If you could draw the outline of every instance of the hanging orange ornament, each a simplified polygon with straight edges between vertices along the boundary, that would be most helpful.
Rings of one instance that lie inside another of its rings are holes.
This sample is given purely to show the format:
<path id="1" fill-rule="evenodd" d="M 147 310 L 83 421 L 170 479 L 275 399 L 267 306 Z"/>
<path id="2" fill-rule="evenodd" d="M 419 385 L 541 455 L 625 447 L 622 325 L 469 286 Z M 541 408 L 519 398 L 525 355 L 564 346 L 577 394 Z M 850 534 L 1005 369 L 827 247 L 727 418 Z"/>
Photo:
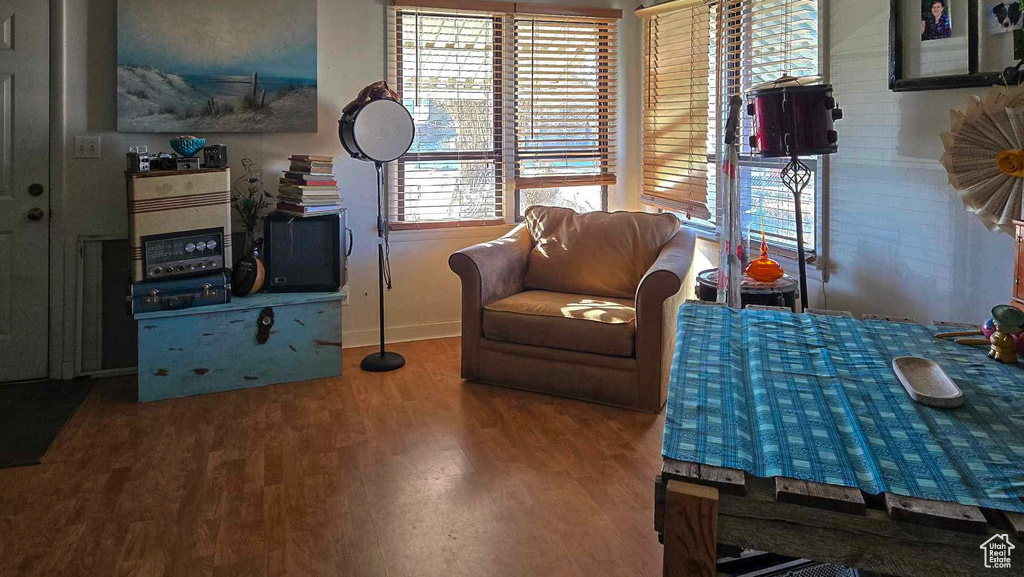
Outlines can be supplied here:
<path id="1" fill-rule="evenodd" d="M 774 282 L 785 275 L 781 266 L 776 261 L 769 259 L 768 249 L 763 221 L 763 216 L 761 216 L 762 241 L 761 246 L 760 258 L 751 262 L 746 269 L 746 274 L 751 278 L 759 282 L 770 283 Z"/>

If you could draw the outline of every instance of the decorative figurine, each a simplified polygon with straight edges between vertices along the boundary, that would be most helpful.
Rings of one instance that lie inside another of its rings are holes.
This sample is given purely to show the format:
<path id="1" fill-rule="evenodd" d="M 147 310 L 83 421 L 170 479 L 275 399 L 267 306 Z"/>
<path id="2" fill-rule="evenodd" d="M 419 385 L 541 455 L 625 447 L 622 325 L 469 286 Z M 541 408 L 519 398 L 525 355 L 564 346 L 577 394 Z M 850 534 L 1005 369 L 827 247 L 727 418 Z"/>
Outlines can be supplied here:
<path id="1" fill-rule="evenodd" d="M 1022 325 L 1024 325 L 1024 312 L 1009 305 L 997 305 L 992 310 L 992 316 L 995 321 L 995 330 L 989 338 L 991 345 L 988 357 L 1007 364 L 1016 364 L 1018 359 L 1015 337 L 1023 332 Z"/>
<path id="2" fill-rule="evenodd" d="M 773 283 L 784 275 L 784 271 L 780 265 L 775 261 L 769 258 L 768 250 L 762 215 L 761 222 L 762 241 L 761 245 L 760 258 L 750 262 L 746 270 L 746 274 L 751 278 L 757 281 L 767 283 Z"/>

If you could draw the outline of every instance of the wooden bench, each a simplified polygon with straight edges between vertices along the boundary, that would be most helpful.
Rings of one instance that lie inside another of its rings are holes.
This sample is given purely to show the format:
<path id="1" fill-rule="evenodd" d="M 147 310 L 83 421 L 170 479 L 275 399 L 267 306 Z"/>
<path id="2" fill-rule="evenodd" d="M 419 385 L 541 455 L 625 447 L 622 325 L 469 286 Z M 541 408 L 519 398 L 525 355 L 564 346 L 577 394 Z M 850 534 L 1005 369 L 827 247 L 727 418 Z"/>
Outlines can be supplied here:
<path id="1" fill-rule="evenodd" d="M 710 577 L 716 575 L 717 549 L 723 545 L 830 563 L 896 576 L 938 576 L 991 575 L 993 570 L 984 568 L 981 544 L 994 535 L 1006 533 L 1014 539 L 1024 539 L 1024 515 L 892 494 L 868 495 L 858 489 L 779 477 L 758 478 L 741 471 L 664 458 L 662 469 L 655 482 L 655 529 L 664 545 L 664 577 Z M 847 311 L 814 311 L 810 313 L 838 316 L 854 316 Z M 911 319 L 890 317 L 863 317 L 894 322 L 916 322 Z M 747 309 L 791 311 L 786 308 L 751 306 Z M 936 326 L 962 327 L 962 323 L 934 322 Z"/>

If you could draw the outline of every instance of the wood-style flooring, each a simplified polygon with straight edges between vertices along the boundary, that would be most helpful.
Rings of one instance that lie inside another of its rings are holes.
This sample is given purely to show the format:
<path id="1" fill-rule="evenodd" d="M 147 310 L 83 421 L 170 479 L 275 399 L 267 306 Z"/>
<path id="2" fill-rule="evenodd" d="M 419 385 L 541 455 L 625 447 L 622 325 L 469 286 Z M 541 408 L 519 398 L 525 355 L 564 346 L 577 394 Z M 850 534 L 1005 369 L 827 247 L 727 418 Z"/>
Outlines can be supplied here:
<path id="1" fill-rule="evenodd" d="M 322 576 L 660 576 L 661 548 L 653 528 L 653 477 L 659 469 L 663 418 L 577 401 L 465 382 L 459 377 L 459 340 L 447 339 L 394 345 L 409 360 L 405 368 L 390 374 L 364 373 L 357 366 L 367 349 L 346 350 L 344 377 L 142 404 L 134 402 L 135 378 L 99 381 L 40 465 L 0 470 L 0 574 L 4 576 Z"/>

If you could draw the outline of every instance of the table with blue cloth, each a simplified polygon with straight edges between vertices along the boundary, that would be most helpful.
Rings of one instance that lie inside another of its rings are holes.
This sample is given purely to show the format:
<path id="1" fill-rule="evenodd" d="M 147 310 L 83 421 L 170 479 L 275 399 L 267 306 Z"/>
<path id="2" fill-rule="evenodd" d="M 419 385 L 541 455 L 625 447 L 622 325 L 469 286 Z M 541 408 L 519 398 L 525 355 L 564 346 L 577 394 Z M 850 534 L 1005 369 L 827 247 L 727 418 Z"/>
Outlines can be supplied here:
<path id="1" fill-rule="evenodd" d="M 1024 521 L 1024 368 L 989 360 L 987 350 L 936 339 L 937 328 L 914 323 L 854 318 L 850 315 L 789 313 L 777 310 L 740 310 L 700 303 L 686 303 L 679 311 L 676 352 L 671 367 L 662 454 L 665 462 L 656 489 L 656 525 L 665 540 L 665 576 L 714 574 L 714 544 L 725 544 L 840 564 L 895 575 L 970 575 L 985 572 L 985 547 L 1008 541 L 1023 543 Z M 913 402 L 893 371 L 892 359 L 903 356 L 923 357 L 936 361 L 962 390 L 965 402 L 956 409 L 936 409 Z"/>

